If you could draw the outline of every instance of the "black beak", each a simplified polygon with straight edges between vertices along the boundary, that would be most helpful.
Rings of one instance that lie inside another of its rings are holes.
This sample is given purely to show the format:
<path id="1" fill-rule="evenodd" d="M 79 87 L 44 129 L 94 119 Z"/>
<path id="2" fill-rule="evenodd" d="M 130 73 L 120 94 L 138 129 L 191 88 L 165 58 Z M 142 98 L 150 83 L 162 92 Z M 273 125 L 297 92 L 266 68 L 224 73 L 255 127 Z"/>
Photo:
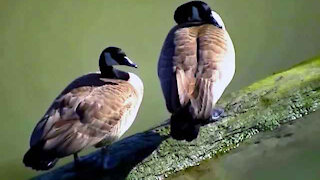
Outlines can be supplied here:
<path id="1" fill-rule="evenodd" d="M 136 68 L 138 68 L 138 65 L 136 64 L 132 61 L 131 62 L 131 58 L 130 60 L 126 55 L 124 58 L 124 61 L 125 65 Z"/>
<path id="2" fill-rule="evenodd" d="M 138 68 L 137 64 L 136 64 L 132 61 L 126 56 L 125 55 L 124 60 L 125 65 L 136 68 Z"/>

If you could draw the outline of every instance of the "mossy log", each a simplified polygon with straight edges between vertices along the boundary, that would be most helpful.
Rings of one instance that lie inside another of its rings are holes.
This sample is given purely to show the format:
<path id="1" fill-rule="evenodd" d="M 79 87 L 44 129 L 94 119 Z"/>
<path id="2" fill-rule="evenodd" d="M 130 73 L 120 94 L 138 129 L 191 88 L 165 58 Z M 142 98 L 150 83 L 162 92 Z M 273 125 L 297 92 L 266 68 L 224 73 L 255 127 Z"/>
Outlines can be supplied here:
<path id="1" fill-rule="evenodd" d="M 128 179 L 132 180 L 149 179 L 162 179 L 173 173 L 178 172 L 190 167 L 199 165 L 201 161 L 223 154 L 236 147 L 243 141 L 262 131 L 270 131 L 288 122 L 293 121 L 320 108 L 320 57 L 299 64 L 286 71 L 274 74 L 243 89 L 225 96 L 220 100 L 217 106 L 225 108 L 225 116 L 219 121 L 202 127 L 198 138 L 192 142 L 178 141 L 169 138 L 169 126 L 167 122 L 157 127 L 151 129 L 145 132 L 139 133 L 115 143 L 108 148 L 108 152 L 104 153 L 100 150 L 81 158 L 81 167 L 75 168 L 72 162 L 64 166 L 34 178 L 35 179 Z"/>

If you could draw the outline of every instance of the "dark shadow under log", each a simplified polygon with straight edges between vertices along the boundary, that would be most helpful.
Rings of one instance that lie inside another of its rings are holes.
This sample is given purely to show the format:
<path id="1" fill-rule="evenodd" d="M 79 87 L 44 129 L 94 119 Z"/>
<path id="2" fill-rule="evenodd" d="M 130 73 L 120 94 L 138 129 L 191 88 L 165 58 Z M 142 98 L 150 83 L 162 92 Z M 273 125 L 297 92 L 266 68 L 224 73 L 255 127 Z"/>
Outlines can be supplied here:
<path id="1" fill-rule="evenodd" d="M 145 132 L 136 134 L 115 143 L 106 148 L 107 150 L 100 149 L 86 156 L 80 158 L 80 166 L 75 167 L 74 163 L 70 163 L 62 167 L 47 173 L 39 176 L 33 179 L 43 180 L 50 179 L 100 179 L 121 180 L 125 179 L 131 170 L 140 162 L 154 151 L 161 143 L 163 141 L 169 137 L 167 136 L 162 136 L 152 130 L 150 130 Z"/>
<path id="2" fill-rule="evenodd" d="M 168 138 L 169 130 L 169 126 L 167 122 L 162 125 L 145 132 L 139 133 L 112 144 L 102 158 L 103 153 L 99 150 L 81 158 L 81 169 L 74 169 L 73 162 L 52 171 L 33 178 L 37 180 L 66 179 L 150 179 L 162 179 L 173 173 L 178 172 L 187 168 L 198 165 L 202 161 L 223 154 L 236 147 L 243 141 L 262 131 L 271 131 L 286 123 L 293 121 L 320 108 L 320 57 L 297 65 L 286 71 L 275 74 L 253 84 L 243 89 L 225 96 L 219 100 L 218 106 L 225 108 L 226 117 L 215 123 L 202 127 L 198 138 L 192 142 L 178 141 Z"/>

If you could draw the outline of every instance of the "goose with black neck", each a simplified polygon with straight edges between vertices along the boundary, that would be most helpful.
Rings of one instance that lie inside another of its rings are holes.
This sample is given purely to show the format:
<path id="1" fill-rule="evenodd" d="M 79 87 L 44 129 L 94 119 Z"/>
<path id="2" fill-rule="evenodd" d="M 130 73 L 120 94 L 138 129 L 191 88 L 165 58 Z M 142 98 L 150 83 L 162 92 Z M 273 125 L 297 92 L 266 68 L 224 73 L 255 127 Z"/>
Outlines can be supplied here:
<path id="1" fill-rule="evenodd" d="M 137 68 L 137 65 L 131 61 L 121 49 L 116 47 L 108 47 L 102 51 L 99 61 L 100 72 L 90 73 L 80 77 L 71 82 L 56 98 L 33 130 L 30 141 L 30 148 L 25 155 L 23 161 L 26 166 L 38 170 L 47 170 L 53 167 L 60 158 L 73 154 L 75 158 L 75 162 L 78 163 L 77 153 L 86 148 L 92 146 L 99 147 L 107 145 L 119 139 L 128 129 L 132 124 L 136 116 L 143 97 L 143 84 L 140 78 L 133 73 L 119 70 L 112 66 L 121 65 Z"/>

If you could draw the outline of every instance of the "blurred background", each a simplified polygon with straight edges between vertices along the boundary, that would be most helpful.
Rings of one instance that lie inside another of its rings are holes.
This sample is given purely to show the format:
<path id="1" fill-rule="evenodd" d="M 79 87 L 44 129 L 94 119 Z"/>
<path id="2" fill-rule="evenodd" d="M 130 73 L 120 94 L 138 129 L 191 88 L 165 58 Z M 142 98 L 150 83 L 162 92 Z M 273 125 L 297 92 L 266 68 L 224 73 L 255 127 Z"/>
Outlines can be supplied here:
<path id="1" fill-rule="evenodd" d="M 144 99 L 137 118 L 135 122 L 125 136 L 139 132 L 158 124 L 169 117 L 165 107 L 156 72 L 156 67 L 159 53 L 164 39 L 170 28 L 174 25 L 173 15 L 175 8 L 185 2 L 181 0 L 163 0 L 159 1 L 143 0 L 95 0 L 43 1 L 39 0 L 19 1 L 0 0 L 0 112 L 1 116 L 0 137 L 0 179 L 27 179 L 40 173 L 24 167 L 22 163 L 22 158 L 29 145 L 29 137 L 34 127 L 53 100 L 64 87 L 75 78 L 86 73 L 98 70 L 98 58 L 101 51 L 108 46 L 120 46 L 132 60 L 139 65 L 139 69 L 124 69 L 138 74 L 144 82 L 145 88 Z M 208 0 L 207 3 L 220 14 L 234 43 L 236 51 L 236 74 L 226 93 L 235 91 L 275 72 L 286 69 L 299 62 L 320 55 L 320 0 L 258 0 L 248 0 L 244 1 L 232 0 L 227 1 L 217 0 Z M 238 161 L 239 166 L 226 168 L 229 176 L 217 176 L 218 179 L 250 179 L 251 176 L 238 176 L 235 168 L 242 167 L 242 164 L 255 163 L 258 159 L 266 161 L 271 160 L 257 155 L 256 159 Z M 308 161 L 292 161 L 292 157 L 297 156 L 290 156 L 290 162 L 284 164 L 291 166 Z M 319 157 L 320 143 L 317 143 L 318 149 L 310 152 L 315 157 Z M 255 177 L 262 179 L 267 173 L 261 170 Z M 286 172 L 280 177 L 284 180 L 288 173 L 299 173 L 298 171 Z M 57 164 L 62 165 L 73 158 L 67 158 Z M 200 178 L 209 180 L 211 176 L 207 175 Z M 320 168 L 317 171 L 320 179 Z M 91 149 L 82 153 L 87 154 Z M 320 167 L 320 162 L 315 167 Z M 250 172 L 250 166 L 246 171 Z"/>

